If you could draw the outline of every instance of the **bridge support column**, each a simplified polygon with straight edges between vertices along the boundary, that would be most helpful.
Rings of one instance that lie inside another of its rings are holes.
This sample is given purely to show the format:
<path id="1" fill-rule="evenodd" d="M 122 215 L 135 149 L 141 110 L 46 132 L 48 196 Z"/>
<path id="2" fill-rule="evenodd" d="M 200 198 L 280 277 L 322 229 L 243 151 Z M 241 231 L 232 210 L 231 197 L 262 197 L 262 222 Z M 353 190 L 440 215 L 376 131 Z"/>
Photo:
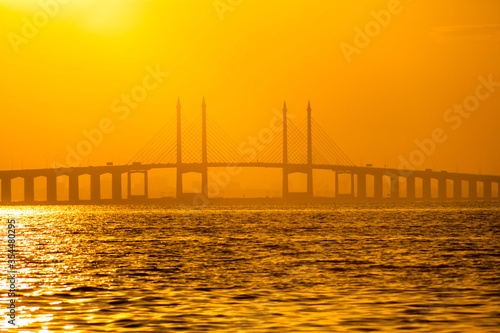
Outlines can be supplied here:
<path id="1" fill-rule="evenodd" d="M 204 197 L 208 199 L 208 174 L 207 167 L 204 167 L 201 173 L 202 177 L 202 188 L 201 190 Z"/>
<path id="2" fill-rule="evenodd" d="M 122 173 L 120 172 L 116 172 L 112 173 L 112 200 L 116 202 L 121 201 L 122 199 Z"/>
<path id="3" fill-rule="evenodd" d="M 34 177 L 29 176 L 25 176 L 24 179 L 24 202 L 27 203 L 34 203 Z"/>
<path id="4" fill-rule="evenodd" d="M 307 196 L 311 198 L 314 196 L 313 189 L 313 175 L 312 168 L 310 168 L 307 173 Z"/>
<path id="5" fill-rule="evenodd" d="M 144 196 L 147 200 L 149 196 L 149 185 L 148 174 L 148 170 L 145 170 L 144 173 Z"/>
<path id="6" fill-rule="evenodd" d="M 11 203 L 12 203 L 11 183 L 11 178 L 4 177 L 6 178 L 2 178 L 1 186 L 2 190 L 1 192 L 2 200 L 2 205 L 7 205 Z"/>
<path id="7" fill-rule="evenodd" d="M 483 184 L 483 199 L 486 200 L 491 200 L 492 198 L 492 182 L 490 181 L 484 181 Z"/>
<path id="8" fill-rule="evenodd" d="M 206 105 L 205 98 L 203 98 L 202 107 L 202 172 L 201 170 L 202 176 L 202 188 L 201 190 L 203 195 L 208 199 L 208 164 L 207 141 L 207 132 L 206 109 Z"/>
<path id="9" fill-rule="evenodd" d="M 127 199 L 129 199 L 130 201 L 132 194 L 131 177 L 131 171 L 127 172 Z"/>
<path id="10" fill-rule="evenodd" d="M 287 166 L 288 162 L 287 135 L 287 113 L 286 100 L 283 107 L 283 120 L 282 127 L 283 131 L 282 152 L 283 164 L 282 171 L 282 198 L 287 198 L 289 195 L 289 172 Z"/>
<path id="11" fill-rule="evenodd" d="M 354 177 L 355 179 L 354 173 L 351 172 L 351 194 L 354 199 L 355 195 L 355 181 Z"/>
<path id="12" fill-rule="evenodd" d="M 423 200 L 426 201 L 430 201 L 431 199 L 431 177 L 429 176 L 425 176 L 422 178 L 422 182 L 423 190 L 422 188 L 423 194 Z"/>
<path id="13" fill-rule="evenodd" d="M 469 200 L 477 200 L 477 184 L 476 180 L 469 180 Z"/>
<path id="14" fill-rule="evenodd" d="M 374 174 L 374 197 L 377 199 L 382 199 L 383 197 L 383 174 Z"/>
<path id="15" fill-rule="evenodd" d="M 47 199 L 47 203 L 56 203 L 57 201 L 57 178 L 55 174 L 51 174 L 46 176 L 46 183 Z"/>
<path id="16" fill-rule="evenodd" d="M 338 198 L 339 196 L 339 180 L 338 182 L 339 176 L 338 178 L 339 172 L 337 171 L 335 171 L 335 197 Z"/>
<path id="17" fill-rule="evenodd" d="M 310 101 L 308 101 L 307 114 L 307 161 L 308 165 L 307 182 L 307 194 L 311 199 L 314 195 L 313 188 L 313 171 L 312 166 L 313 162 L 312 139 L 312 111 Z M 352 193 L 354 193 L 354 189 L 352 187 Z"/>
<path id="18" fill-rule="evenodd" d="M 69 174 L 69 198 L 70 204 L 76 204 L 79 200 L 79 192 L 78 175 L 74 173 L 70 173 L 72 174 Z"/>
<path id="19" fill-rule="evenodd" d="M 182 197 L 183 191 L 182 172 L 180 167 L 178 165 L 176 173 L 176 198 L 179 199 Z"/>
<path id="20" fill-rule="evenodd" d="M 462 180 L 460 179 L 454 179 L 453 183 L 454 187 L 454 200 L 461 200 L 462 198 Z"/>
<path id="21" fill-rule="evenodd" d="M 283 169 L 282 176 L 282 198 L 287 198 L 289 193 L 289 184 L 288 179 L 289 175 L 287 170 L 285 166 L 283 166 L 282 171 Z"/>
<path id="22" fill-rule="evenodd" d="M 415 176 L 410 176 L 406 178 L 407 184 L 407 199 L 412 201 L 415 200 L 416 196 L 415 183 Z"/>
<path id="23" fill-rule="evenodd" d="M 440 177 L 438 180 L 438 199 L 441 201 L 445 201 L 447 196 L 447 179 L 444 177 Z"/>
<path id="24" fill-rule="evenodd" d="M 91 201 L 93 202 L 97 202 L 101 199 L 100 192 L 100 174 L 91 174 Z"/>
<path id="25" fill-rule="evenodd" d="M 182 180 L 183 174 L 181 169 L 182 163 L 182 138 L 181 115 L 181 108 L 180 99 L 178 99 L 177 108 L 177 141 L 176 145 L 177 153 L 176 184 L 176 197 L 178 200 L 181 199 L 183 192 L 183 184 Z"/>
<path id="26" fill-rule="evenodd" d="M 366 174 L 364 173 L 358 173 L 357 176 L 357 195 L 358 199 L 362 200 L 366 199 Z"/>
<path id="27" fill-rule="evenodd" d="M 391 176 L 390 175 L 391 183 L 391 198 L 392 200 L 399 199 L 400 195 L 400 191 L 399 176 L 395 175 Z"/>

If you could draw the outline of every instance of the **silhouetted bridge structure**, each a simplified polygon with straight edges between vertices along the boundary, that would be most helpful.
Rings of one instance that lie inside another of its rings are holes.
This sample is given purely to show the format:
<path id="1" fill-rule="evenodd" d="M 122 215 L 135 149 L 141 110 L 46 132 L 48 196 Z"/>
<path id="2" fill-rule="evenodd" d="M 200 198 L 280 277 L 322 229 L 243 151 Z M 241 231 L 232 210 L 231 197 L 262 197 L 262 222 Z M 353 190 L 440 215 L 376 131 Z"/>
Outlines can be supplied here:
<path id="1" fill-rule="evenodd" d="M 181 106 L 178 102 L 176 120 L 165 125 L 142 150 L 127 165 L 114 165 L 42 169 L 10 170 L 0 171 L 1 191 L 1 205 L 20 204 L 40 204 L 125 203 L 150 201 L 148 194 L 148 172 L 153 169 L 176 168 L 176 198 L 163 198 L 183 202 L 203 203 L 207 201 L 199 198 L 211 198 L 208 168 L 276 168 L 282 170 L 282 200 L 302 201 L 328 200 L 377 201 L 387 200 L 398 201 L 422 201 L 499 200 L 499 190 L 500 176 L 457 173 L 429 170 L 404 170 L 366 166 L 356 166 L 312 118 L 310 103 L 307 109 L 307 118 L 296 127 L 288 116 L 285 102 L 282 116 L 261 132 L 261 141 L 257 149 L 244 149 L 245 143 L 237 145 L 219 126 L 207 118 L 205 99 L 203 100 L 201 117 L 187 127 L 188 134 L 183 136 Z M 313 181 L 313 170 L 329 170 L 335 173 L 335 197 L 319 198 L 314 196 Z M 192 172 L 201 174 L 201 188 L 199 193 L 184 193 L 182 183 L 183 175 Z M 307 175 L 307 188 L 305 192 L 289 192 L 289 174 L 300 173 Z M 81 200 L 79 193 L 79 177 L 83 175 L 90 175 L 90 200 Z M 12 181 L 18 178 L 24 179 L 24 200 L 12 202 Z M 143 195 L 132 195 L 131 175 L 136 173 L 144 174 Z M 46 178 L 46 200 L 35 202 L 35 179 L 41 177 Z M 69 177 L 68 200 L 58 200 L 57 179 L 62 176 Z M 101 199 L 101 176 L 111 174 L 111 199 Z M 339 175 L 347 176 L 350 184 L 348 193 L 339 193 Z M 384 197 L 384 177 L 389 184 L 390 193 Z M 126 195 L 123 195 L 123 174 L 127 174 Z M 437 195 L 432 195 L 432 180 L 437 181 Z M 405 183 L 406 195 L 402 195 L 401 183 Z M 478 195 L 478 183 L 482 183 L 482 195 Z M 168 136 L 173 133 L 177 136 L 170 141 Z M 368 196 L 368 188 L 372 189 L 373 194 Z M 420 191 L 416 191 L 418 179 Z M 201 127 L 201 133 L 195 131 Z M 373 184 L 368 184 L 369 177 Z M 209 135 L 213 141 L 207 140 Z M 468 195 L 464 195 L 465 187 Z"/>

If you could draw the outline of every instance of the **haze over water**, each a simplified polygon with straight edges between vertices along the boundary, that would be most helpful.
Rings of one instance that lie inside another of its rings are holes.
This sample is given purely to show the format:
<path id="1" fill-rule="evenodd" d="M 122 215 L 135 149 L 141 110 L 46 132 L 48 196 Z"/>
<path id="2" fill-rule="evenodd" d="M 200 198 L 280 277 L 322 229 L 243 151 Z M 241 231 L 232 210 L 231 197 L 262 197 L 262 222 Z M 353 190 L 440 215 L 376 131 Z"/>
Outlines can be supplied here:
<path id="1" fill-rule="evenodd" d="M 142 332 L 198 331 L 257 332 L 384 332 L 395 331 L 432 332 L 498 332 L 500 328 L 500 258 L 500 210 L 497 203 L 452 204 L 369 204 L 270 206 L 213 206 L 201 209 L 173 206 L 98 206 L 2 207 L 1 216 L 19 216 L 18 243 L 19 252 L 20 330 L 27 332 Z"/>

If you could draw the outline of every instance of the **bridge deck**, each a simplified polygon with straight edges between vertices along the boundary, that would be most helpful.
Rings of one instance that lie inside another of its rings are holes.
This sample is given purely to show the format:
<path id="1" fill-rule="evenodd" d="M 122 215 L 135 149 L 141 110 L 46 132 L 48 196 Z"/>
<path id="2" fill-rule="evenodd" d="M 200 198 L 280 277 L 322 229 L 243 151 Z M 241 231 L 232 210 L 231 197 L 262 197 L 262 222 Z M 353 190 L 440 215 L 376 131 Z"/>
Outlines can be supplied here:
<path id="1" fill-rule="evenodd" d="M 500 181 L 500 176 L 496 175 L 488 175 L 440 171 L 426 170 L 406 170 L 389 168 L 335 165 L 315 164 L 286 164 L 280 163 L 246 162 L 243 163 L 231 162 L 224 163 L 220 162 L 213 163 L 183 163 L 179 165 L 175 163 L 165 163 L 145 164 L 93 166 L 68 168 L 22 169 L 24 170 L 0 170 L 0 179 L 5 178 L 43 177 L 55 175 L 59 176 L 72 174 L 80 175 L 103 174 L 120 172 L 121 173 L 137 171 L 144 171 L 154 169 L 175 168 L 179 168 L 186 171 L 196 171 L 208 168 L 234 167 L 253 168 L 285 168 L 290 172 L 306 172 L 310 169 L 325 170 L 330 170 L 336 172 L 347 172 L 358 174 L 396 176 L 405 178 L 410 177 L 440 179 L 438 178 L 470 180 L 482 180 L 496 182 Z"/>

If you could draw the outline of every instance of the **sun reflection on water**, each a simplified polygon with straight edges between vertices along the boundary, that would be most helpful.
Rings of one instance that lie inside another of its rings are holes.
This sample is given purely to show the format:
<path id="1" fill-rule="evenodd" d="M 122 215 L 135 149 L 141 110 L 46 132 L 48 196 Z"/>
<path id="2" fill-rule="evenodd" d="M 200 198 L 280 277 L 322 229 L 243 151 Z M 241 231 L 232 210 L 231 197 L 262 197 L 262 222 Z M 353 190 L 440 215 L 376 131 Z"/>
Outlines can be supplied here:
<path id="1" fill-rule="evenodd" d="M 393 207 L 361 210 L 357 207 L 310 207 L 306 210 L 255 207 L 251 210 L 226 208 L 222 211 L 210 208 L 187 220 L 178 209 L 130 207 L 117 211 L 115 207 L 88 207 L 15 208 L 20 220 L 19 265 L 19 331 L 34 332 L 88 331 L 141 332 L 182 328 L 239 331 L 307 331 L 374 329 L 389 331 L 402 327 L 440 332 L 459 330 L 474 331 L 477 325 L 498 324 L 498 318 L 485 316 L 500 304 L 492 282 L 499 273 L 492 264 L 500 236 L 492 231 L 500 217 L 499 207 L 447 207 L 429 208 Z M 454 309 L 467 311 L 467 316 L 455 314 Z M 451 288 L 447 277 L 458 277 Z M 6 301 L 2 300 L 2 316 L 6 314 Z"/>

